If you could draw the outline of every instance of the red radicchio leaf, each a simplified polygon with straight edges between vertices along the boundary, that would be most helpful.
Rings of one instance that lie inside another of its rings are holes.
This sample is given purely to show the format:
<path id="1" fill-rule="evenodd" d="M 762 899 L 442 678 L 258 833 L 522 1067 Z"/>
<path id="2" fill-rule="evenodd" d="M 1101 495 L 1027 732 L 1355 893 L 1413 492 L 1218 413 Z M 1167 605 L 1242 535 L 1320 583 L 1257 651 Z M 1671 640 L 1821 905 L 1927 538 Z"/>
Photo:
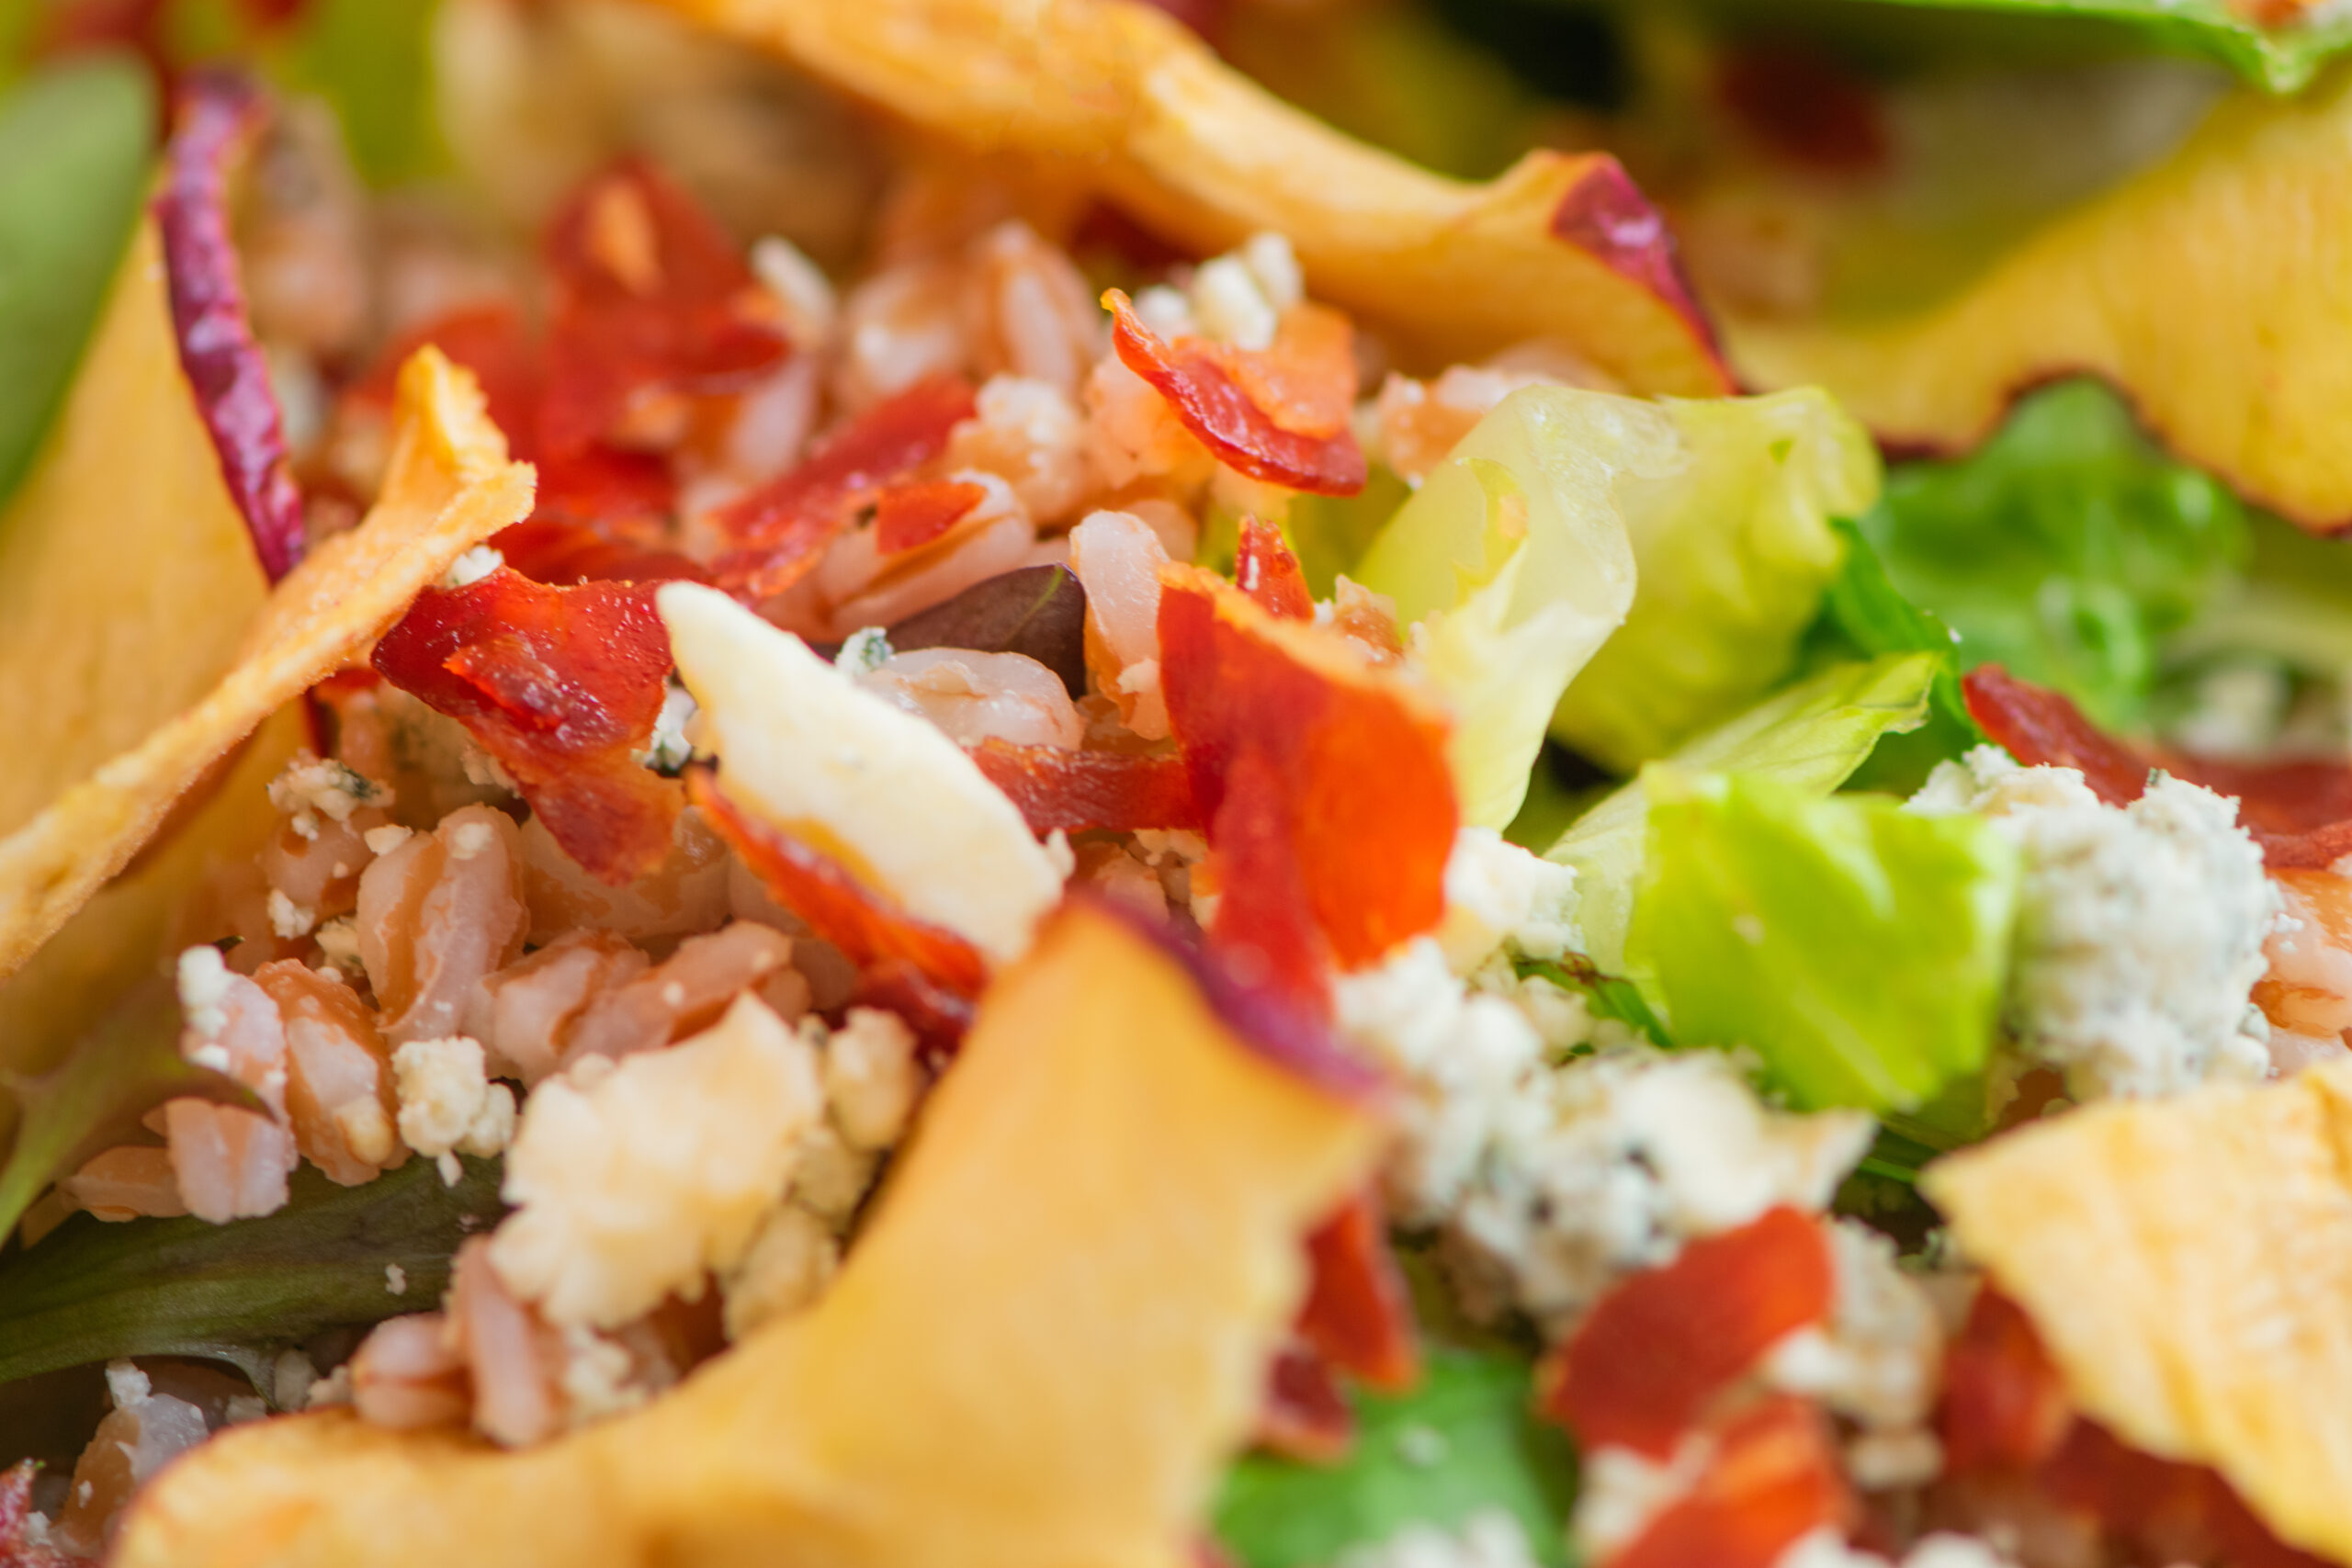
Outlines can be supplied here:
<path id="1" fill-rule="evenodd" d="M 876 545 L 880 555 L 890 556 L 918 548 L 944 536 L 987 497 L 987 490 L 974 482 L 951 479 L 905 482 L 886 488 L 875 497 Z"/>
<path id="2" fill-rule="evenodd" d="M 1302 491 L 1337 496 L 1361 491 L 1367 476 L 1367 462 L 1346 420 L 1346 405 L 1352 395 L 1355 371 L 1342 318 L 1304 305 L 1286 312 L 1274 345 L 1260 354 L 1191 336 L 1167 343 L 1144 324 L 1123 290 L 1111 289 L 1102 298 L 1114 318 L 1114 344 L 1121 362 L 1161 394 L 1184 425 L 1219 461 L 1250 478 Z M 1329 321 L 1340 323 L 1336 338 Z"/>
<path id="3" fill-rule="evenodd" d="M 1712 325 L 1698 304 L 1681 264 L 1672 232 L 1664 217 L 1613 157 L 1600 157 L 1562 197 L 1552 215 L 1551 232 L 1651 294 L 1685 321 L 1719 366 L 1723 356 Z M 1729 373 L 1724 371 L 1726 390 L 1730 389 Z"/>
<path id="4" fill-rule="evenodd" d="M 227 488 L 245 519 L 265 572 L 274 583 L 291 570 L 305 550 L 302 502 L 290 470 L 278 405 L 248 314 L 230 220 L 227 186 L 232 166 L 242 159 L 266 118 L 268 106 L 259 88 L 241 74 L 208 70 L 188 75 L 180 91 L 178 121 L 166 150 L 163 177 L 152 208 L 160 231 L 178 355 L 216 453 Z"/>
<path id="5" fill-rule="evenodd" d="M 1782 1337 L 1828 1315 L 1835 1291 L 1834 1270 L 1826 1243 L 1816 1225 L 1798 1210 L 1781 1205 L 1744 1227 L 1690 1243 L 1670 1263 L 1631 1276 L 1601 1298 L 1565 1346 L 1544 1407 L 1589 1448 L 1605 1444 L 1628 1448 L 1654 1459 L 1667 1459 L 1712 1403 Z"/>
<path id="6" fill-rule="evenodd" d="M 1253 1439 L 1256 1444 L 1289 1459 L 1308 1463 L 1329 1464 L 1346 1456 L 1355 1433 L 1354 1416 L 1328 1363 L 1305 1346 L 1291 1345 L 1279 1351 L 1271 1364 Z"/>
<path id="7" fill-rule="evenodd" d="M 1781 1395 L 1757 1404 L 1728 1421 L 1718 1433 L 1707 1468 L 1690 1490 L 1658 1513 L 1629 1547 L 1605 1562 L 1606 1568 L 1770 1568 L 1792 1543 L 1815 1529 L 1842 1522 L 1852 1511 L 1833 1439 L 1820 1413 L 1802 1400 Z"/>
<path id="8" fill-rule="evenodd" d="M 1045 745 L 1018 745 L 991 737 L 968 750 L 982 773 L 1013 801 L 1033 830 L 1042 836 L 1052 831 L 1199 829 L 1202 825 L 1185 767 L 1179 757 L 1070 750 Z"/>
<path id="9" fill-rule="evenodd" d="M 1444 911 L 1443 875 L 1459 819 L 1442 718 L 1395 674 L 1365 665 L 1346 639 L 1309 625 L 1273 619 L 1223 579 L 1193 567 L 1165 567 L 1158 629 L 1170 718 L 1215 852 L 1209 870 L 1221 896 L 1209 935 L 1239 964 L 1254 949 L 1253 964 L 1302 1001 L 1321 996 L 1327 960 L 1357 968 L 1438 922 Z"/>
<path id="10" fill-rule="evenodd" d="M 1376 1389 L 1402 1393 L 1419 1381 L 1420 1363 L 1409 1292 L 1389 1244 L 1377 1194 L 1368 1189 L 1354 1197 L 1306 1238 L 1311 1283 L 1296 1324 L 1298 1336 L 1329 1367 L 1352 1374 Z"/>
<path id="11" fill-rule="evenodd" d="M 986 982 L 986 965 L 978 950 L 960 935 L 919 919 L 865 887 L 840 863 L 800 840 L 748 813 L 725 795 L 709 766 L 700 764 L 687 771 L 688 794 L 714 828 L 735 850 L 773 896 L 808 922 L 818 936 L 838 947 L 862 971 L 897 960 L 931 985 L 956 998 L 975 998 Z"/>
<path id="12" fill-rule="evenodd" d="M 1236 582 L 1252 601 L 1275 618 L 1306 620 L 1314 617 L 1314 602 L 1299 562 L 1276 526 L 1245 515 L 1240 525 L 1235 573 Z"/>
<path id="13" fill-rule="evenodd" d="M 662 705 L 671 657 L 650 588 L 598 582 L 571 588 L 540 584 L 503 568 L 461 589 L 427 589 L 377 648 L 372 664 L 387 679 L 456 720 L 507 771 L 558 843 L 582 866 L 608 884 L 624 885 L 658 868 L 667 857 L 681 801 L 675 784 L 648 771 L 632 756 L 646 745 Z"/>
<path id="14" fill-rule="evenodd" d="M 539 446 L 558 457 L 614 438 L 647 400 L 723 395 L 740 391 L 784 359 L 789 349 L 775 302 L 755 280 L 731 240 L 694 200 L 646 161 L 627 157 L 584 183 L 549 224 L 543 249 L 552 286 L 545 397 L 539 411 Z"/>
<path id="15" fill-rule="evenodd" d="M 908 474 L 944 452 L 953 427 L 974 415 L 976 397 L 971 384 L 958 376 L 927 378 L 868 409 L 824 440 L 799 466 L 721 509 L 716 521 L 720 531 L 742 547 L 720 562 L 719 579 L 732 590 L 755 599 L 780 592 L 809 570 L 845 525 L 855 500 Z"/>

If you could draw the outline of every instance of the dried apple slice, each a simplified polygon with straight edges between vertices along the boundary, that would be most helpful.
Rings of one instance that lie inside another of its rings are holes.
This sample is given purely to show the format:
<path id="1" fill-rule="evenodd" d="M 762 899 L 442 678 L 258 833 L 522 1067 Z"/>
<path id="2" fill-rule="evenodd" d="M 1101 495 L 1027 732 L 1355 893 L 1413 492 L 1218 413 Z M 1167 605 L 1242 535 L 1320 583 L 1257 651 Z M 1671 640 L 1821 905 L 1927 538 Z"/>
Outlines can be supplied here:
<path id="1" fill-rule="evenodd" d="M 1066 908 L 988 997 L 961 1059 L 940 1084 L 870 1225 L 830 1293 L 808 1313 L 763 1331 L 643 1410 L 537 1450 L 504 1454 L 446 1434 L 388 1434 L 340 1412 L 234 1428 L 173 1466 L 141 1497 L 116 1546 L 119 1563 L 199 1568 L 267 1559 L 348 1564 L 827 1562 L 836 1568 L 1180 1568 L 1226 1458 L 1248 1435 L 1266 1367 L 1305 1290 L 1300 1236 L 1366 1177 L 1378 1138 L 1377 1118 L 1274 1063 L 1220 999 L 1223 984 L 1105 909 Z"/>
<path id="2" fill-rule="evenodd" d="M 2344 140 L 2352 132 L 2352 74 L 2338 74 L 2301 97 L 2273 100 L 2249 92 L 2223 103 L 2171 157 L 2052 223 L 1956 296 L 1919 314 L 1879 323 L 1725 321 L 1734 363 L 1745 379 L 1768 387 L 1821 384 L 1889 443 L 1940 450 L 1963 448 L 1986 436 L 2018 392 L 2058 376 L 2092 373 L 2120 388 L 2153 431 L 2180 456 L 2217 473 L 2243 494 L 2318 532 L 2352 525 L 2352 446 L 2341 437 L 2343 411 L 2352 404 L 2352 362 L 2340 350 L 2352 327 L 2352 300 L 2340 285 L 2352 265 L 2352 193 L 2342 177 Z"/>
<path id="3" fill-rule="evenodd" d="M 2081 1411 L 2144 1453 L 2216 1469 L 2282 1540 L 2338 1561 L 2352 1560 L 2352 1434 L 2342 1416 L 2352 1404 L 2352 1065 L 2335 1063 L 2263 1087 L 2211 1087 L 2169 1101 L 2110 1103 L 2071 1112 L 1938 1162 L 1921 1182 L 1964 1251 L 2028 1314 Z"/>
<path id="4" fill-rule="evenodd" d="M 1114 203 L 1164 237 L 1204 254 L 1229 248 L 1258 230 L 1279 230 L 1291 240 L 1317 297 L 1379 321 L 1394 339 L 1434 363 L 1476 357 L 1526 337 L 1555 336 L 1638 392 L 1706 396 L 1731 389 L 1711 333 L 1684 283 L 1666 223 L 1611 156 L 1537 152 L 1483 186 L 1447 180 L 1347 139 L 1250 82 L 1159 10 L 1122 0 L 664 0 L 719 30 L 770 51 L 973 151 L 1047 159 L 1064 178 Z"/>
<path id="5" fill-rule="evenodd" d="M 71 788 L 0 844 L 0 977 L 13 973 L 154 837 L 181 798 L 279 708 L 358 653 L 465 551 L 530 510 L 534 477 L 527 467 L 507 461 L 504 439 L 485 416 L 479 389 L 435 351 L 424 350 L 401 373 L 394 448 L 382 494 L 362 525 L 316 548 L 268 597 L 243 645 L 243 657 L 201 698 Z M 108 538 L 94 554 L 119 561 L 120 542 Z M 158 649 L 158 663 L 168 667 L 174 656 Z"/>

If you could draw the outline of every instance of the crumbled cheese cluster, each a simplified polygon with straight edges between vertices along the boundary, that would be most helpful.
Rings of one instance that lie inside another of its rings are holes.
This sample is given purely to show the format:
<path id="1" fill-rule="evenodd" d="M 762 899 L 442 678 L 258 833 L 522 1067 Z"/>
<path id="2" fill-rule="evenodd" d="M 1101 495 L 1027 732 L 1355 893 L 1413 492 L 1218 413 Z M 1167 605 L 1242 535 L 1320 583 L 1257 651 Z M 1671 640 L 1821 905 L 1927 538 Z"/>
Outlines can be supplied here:
<path id="1" fill-rule="evenodd" d="M 2120 809 L 2101 803 L 2075 769 L 2019 766 L 1994 747 L 1980 747 L 1960 763 L 1942 763 L 1910 805 L 1924 813 L 1973 812 L 1992 821 L 2022 852 L 2025 870 L 2006 1016 L 2008 1027 L 2026 1056 L 2062 1069 L 2076 1099 L 2170 1095 L 2216 1078 L 2259 1078 L 2269 1071 L 2266 1024 L 2248 997 L 2267 968 L 2263 947 L 2284 907 L 2252 838 L 2237 822 L 2233 800 L 2159 773 L 2141 798 Z"/>
<path id="2" fill-rule="evenodd" d="M 402 1141 L 413 1151 L 437 1161 L 445 1182 L 454 1187 L 460 1172 L 458 1154 L 489 1158 L 506 1149 L 515 1128 L 516 1108 L 511 1089 L 488 1077 L 483 1046 L 469 1037 L 452 1036 L 403 1043 L 394 1053 L 392 1062 L 399 1104 L 398 1125 Z"/>
<path id="3" fill-rule="evenodd" d="M 1446 916 L 1435 937 L 1456 973 L 1469 974 L 1500 949 L 1530 959 L 1556 960 L 1583 942 L 1575 920 L 1577 899 L 1574 869 L 1552 863 L 1506 840 L 1491 828 L 1465 827 L 1460 830 L 1448 861 L 1445 876 Z"/>
<path id="4" fill-rule="evenodd" d="M 1939 1388 L 1945 1341 L 1941 1321 L 1925 1287 L 1900 1269 L 1892 1240 L 1853 1220 L 1822 1221 L 1830 1246 L 1838 1286 L 1829 1320 L 1792 1334 L 1772 1348 L 1760 1369 L 1766 1382 L 1781 1390 L 1812 1398 L 1856 1425 L 1860 1431 L 1847 1445 L 1848 1468 L 1865 1492 L 1923 1484 L 1940 1472 L 1941 1446 L 1928 1427 Z"/>
<path id="5" fill-rule="evenodd" d="M 1873 1123 L 1860 1112 L 1787 1113 L 1767 1107 L 1749 1086 L 1737 1058 L 1713 1050 L 1668 1054 L 1638 1042 L 1620 1026 L 1591 1019 L 1578 998 L 1539 981 L 1518 982 L 1509 996 L 1467 987 L 1451 973 L 1442 949 L 1427 939 L 1405 946 L 1381 966 L 1340 980 L 1336 996 L 1342 1032 L 1406 1080 L 1402 1140 L 1387 1175 L 1390 1201 L 1405 1223 L 1442 1224 L 1467 1307 L 1487 1314 L 1515 1304 L 1557 1333 L 1625 1273 L 1668 1262 L 1686 1241 L 1744 1224 L 1781 1202 L 1817 1211 L 1867 1147 Z"/>
<path id="6" fill-rule="evenodd" d="M 1899 1568 L 2013 1568 L 2012 1561 L 1984 1540 L 1973 1537 L 1941 1532 L 1921 1538 L 1899 1562 Z M 1826 1527 L 1802 1537 L 1779 1557 L 1774 1568 L 1898 1568 L 1897 1562 L 1849 1544 L 1837 1530 Z"/>
<path id="7" fill-rule="evenodd" d="M 1409 1524 L 1382 1543 L 1351 1549 L 1339 1559 L 1336 1568 L 1533 1568 L 1537 1561 L 1518 1518 L 1505 1510 L 1489 1506 L 1474 1513 L 1453 1530 L 1428 1524 Z"/>
<path id="8" fill-rule="evenodd" d="M 303 839 L 316 839 L 322 819 L 345 823 L 361 807 L 388 804 L 390 792 L 340 761 L 315 758 L 305 753 L 298 757 L 266 786 L 272 806 L 287 816 L 293 829 Z"/>

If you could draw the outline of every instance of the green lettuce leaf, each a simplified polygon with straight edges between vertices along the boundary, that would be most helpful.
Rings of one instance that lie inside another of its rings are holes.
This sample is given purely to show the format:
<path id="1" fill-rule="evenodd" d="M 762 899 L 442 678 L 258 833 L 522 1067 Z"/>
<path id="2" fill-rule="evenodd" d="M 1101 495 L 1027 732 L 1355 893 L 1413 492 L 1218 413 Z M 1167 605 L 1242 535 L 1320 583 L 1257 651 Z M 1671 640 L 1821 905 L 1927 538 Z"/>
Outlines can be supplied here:
<path id="1" fill-rule="evenodd" d="M 1768 776 L 1805 794 L 1826 795 L 1847 780 L 1885 736 L 1916 729 L 1925 721 L 1941 656 L 1915 652 L 1823 670 L 1682 747 L 1673 757 L 1675 766 L 1690 771 L 1723 771 Z M 1547 858 L 1577 869 L 1578 920 L 1586 940 L 1586 953 L 1605 973 L 1627 973 L 1626 932 L 1644 862 L 1649 798 L 1640 779 L 1620 788 L 1578 819 L 1547 852 Z"/>
<path id="2" fill-rule="evenodd" d="M 2116 24 L 2172 52 L 2200 54 L 2228 65 L 2245 78 L 2277 94 L 2299 91 L 2331 60 L 2352 49 L 2352 19 L 2264 26 L 2241 17 L 2225 0 L 1880 0 L 1915 9 L 1978 12 L 1999 17 L 2060 19 Z"/>
<path id="3" fill-rule="evenodd" d="M 22 479 L 63 399 L 142 208 L 153 159 L 156 108 L 147 77 L 136 66 L 117 59 L 101 58 L 47 68 L 27 78 L 0 98 L 0 503 L 4 503 Z"/>
<path id="4" fill-rule="evenodd" d="M 1963 814 L 1930 818 L 1905 812 L 1893 797 L 1848 794 L 1821 798 L 1769 776 L 1691 773 L 1659 764 L 1643 774 L 1650 802 L 1645 872 L 1626 942 L 1633 964 L 1679 1041 L 1749 1046 L 1796 1106 L 1912 1110 L 1951 1081 L 1980 1068 L 1996 1034 L 2019 874 L 2014 849 L 1984 820 Z"/>
<path id="5" fill-rule="evenodd" d="M 192 1217 L 105 1224 L 87 1214 L 74 1215 L 47 1238 L 0 1265 L 0 1383 L 59 1368 L 132 1355 L 183 1355 L 225 1360 L 256 1375 L 272 1349 L 330 1327 L 369 1324 L 404 1313 L 434 1309 L 448 1281 L 451 1256 L 466 1235 L 490 1227 L 502 1216 L 499 1162 L 466 1160 L 460 1182 L 447 1187 L 431 1160 L 413 1159 L 401 1168 L 359 1187 L 337 1187 L 307 1163 L 291 1175 L 289 1204 L 271 1215 L 218 1225 Z M 388 1265 L 402 1269 L 404 1289 L 396 1295 L 389 1289 Z"/>
<path id="6" fill-rule="evenodd" d="M 291 35 L 265 51 L 274 77 L 288 90 L 318 94 L 337 112 L 354 164 L 365 179 L 382 187 L 440 173 L 447 159 L 435 118 L 431 37 L 438 0 L 314 0 Z"/>
<path id="7" fill-rule="evenodd" d="M 1396 601 L 1401 623 L 1416 624 L 1413 660 L 1452 702 L 1457 719 L 1452 758 L 1465 821 L 1501 829 L 1518 811 L 1554 705 L 1571 678 L 1623 622 L 1634 598 L 1634 555 L 1612 494 L 1627 479 L 1667 479 L 1686 465 L 1669 416 L 1652 404 L 1557 388 L 1537 387 L 1517 391 L 1487 413 L 1388 524 L 1358 566 L 1358 580 Z"/>
<path id="8" fill-rule="evenodd" d="M 2020 677 L 2064 691 L 2106 728 L 2138 728 L 2161 671 L 2161 641 L 2225 594 L 2248 558 L 2250 529 L 2245 508 L 2216 479 L 2168 459 L 2138 431 L 2120 400 L 2095 383 L 2075 382 L 2046 389 L 2021 402 L 2000 433 L 1977 453 L 1955 462 L 1903 466 L 1890 473 L 1883 500 L 1860 523 L 1896 591 L 1956 630 L 1963 666 L 1997 661 Z"/>
<path id="9" fill-rule="evenodd" d="M 1352 1451 L 1336 1466 L 1307 1465 L 1262 1454 L 1245 1455 L 1231 1470 L 1214 1513 L 1216 1539 L 1246 1568 L 1328 1568 L 1344 1551 L 1385 1540 L 1408 1525 L 1420 1523 L 1451 1529 L 1482 1509 L 1505 1508 L 1520 1520 L 1539 1563 L 1561 1563 L 1577 1471 L 1573 1448 L 1564 1432 L 1532 1415 L 1532 1367 L 1527 1358 L 1511 1350 L 1431 1349 L 1420 1385 L 1403 1395 L 1358 1394 L 1352 1399 L 1360 1428 Z"/>

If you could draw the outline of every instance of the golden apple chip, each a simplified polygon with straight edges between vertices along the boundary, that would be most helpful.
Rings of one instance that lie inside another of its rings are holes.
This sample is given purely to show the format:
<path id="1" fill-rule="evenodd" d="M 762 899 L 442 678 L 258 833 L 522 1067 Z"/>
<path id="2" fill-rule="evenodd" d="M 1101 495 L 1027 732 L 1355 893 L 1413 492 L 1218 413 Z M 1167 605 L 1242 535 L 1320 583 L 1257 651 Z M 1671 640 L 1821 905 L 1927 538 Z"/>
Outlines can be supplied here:
<path id="1" fill-rule="evenodd" d="M 2342 348 L 2352 329 L 2352 185 L 2344 178 L 2346 140 L 2352 137 L 2352 71 L 2341 71 L 2306 94 L 2287 99 L 2247 92 L 2224 102 L 2169 158 L 2052 223 L 1951 299 L 1917 314 L 1878 322 L 1725 322 L 1734 364 L 1746 379 L 1767 388 L 1821 384 L 1884 439 L 1899 445 L 1953 450 L 1973 445 L 1992 430 L 2013 395 L 2049 378 L 2084 372 L 2113 382 L 2167 446 L 2256 500 L 2317 531 L 2352 525 L 2351 359 Z"/>
<path id="2" fill-rule="evenodd" d="M 1476 357 L 1528 337 L 1555 336 L 1639 392 L 1709 396 L 1732 389 L 1709 329 L 1685 288 L 1664 221 L 1610 156 L 1538 151 L 1483 186 L 1445 179 L 1343 137 L 1229 69 L 1193 33 L 1136 0 L 662 0 L 724 33 L 771 51 L 969 150 L 1039 158 L 1168 237 L 1204 252 L 1227 248 L 1266 228 L 1287 235 L 1317 295 L 1377 321 L 1402 343 L 1439 362 Z"/>
<path id="3" fill-rule="evenodd" d="M 999 978 L 836 1283 L 813 1308 L 763 1330 L 644 1408 L 538 1449 L 509 1453 L 447 1434 L 387 1434 L 338 1411 L 232 1429 L 164 1472 L 132 1508 L 117 1562 L 192 1568 L 267 1563 L 415 1564 L 821 1563 L 839 1568 L 1181 1568 L 1225 1461 L 1250 1429 L 1267 1364 L 1306 1288 L 1303 1234 L 1366 1178 L 1379 1138 L 1379 1118 L 1273 1063 L 1198 984 L 1174 953 L 1102 908 L 1073 905 L 1050 920 L 1030 954 Z"/>
<path id="4" fill-rule="evenodd" d="M 2083 1410 L 2144 1451 L 2217 1469 L 2282 1540 L 2337 1560 L 2352 1560 L 2352 1064 L 2332 1064 L 2265 1087 L 2211 1087 L 2173 1100 L 2099 1104 L 2015 1133 L 1936 1163 L 1922 1182 L 1962 1247 L 2033 1320 Z"/>
<path id="5" fill-rule="evenodd" d="M 246 633 L 239 660 L 200 699 L 74 785 L 0 844 L 0 977 L 10 975 L 148 844 L 183 797 L 276 711 L 360 651 L 466 550 L 528 513 L 535 491 L 531 468 L 507 460 L 504 438 L 489 420 L 472 378 L 427 348 L 402 369 L 393 455 L 380 499 L 358 529 L 328 539 L 277 587 Z"/>

